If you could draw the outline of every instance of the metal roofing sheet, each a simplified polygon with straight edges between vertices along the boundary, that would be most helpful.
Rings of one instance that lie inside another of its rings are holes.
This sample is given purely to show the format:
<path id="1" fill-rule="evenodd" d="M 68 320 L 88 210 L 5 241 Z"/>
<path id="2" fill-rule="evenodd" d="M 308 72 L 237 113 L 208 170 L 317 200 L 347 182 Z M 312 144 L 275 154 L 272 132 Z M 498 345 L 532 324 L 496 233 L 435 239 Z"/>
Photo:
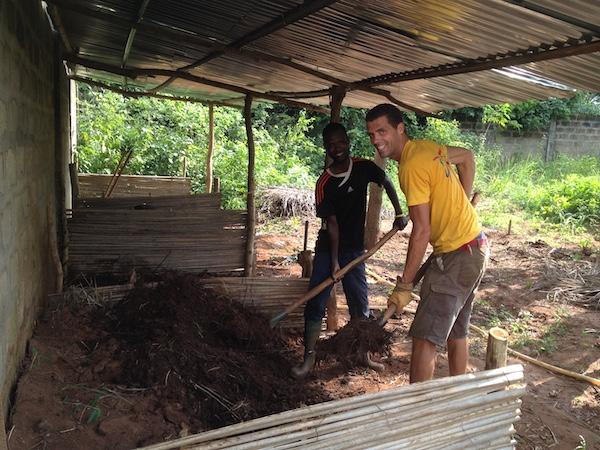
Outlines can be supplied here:
<path id="1" fill-rule="evenodd" d="M 600 1 L 517 0 L 388 0 L 320 2 L 321 9 L 263 36 L 257 30 L 295 8 L 312 5 L 312 1 L 292 0 L 224 0 L 220 1 L 174 0 L 150 0 L 136 32 L 126 68 L 181 69 L 207 57 L 212 58 L 193 69 L 184 69 L 195 75 L 260 92 L 291 92 L 322 91 L 339 81 L 347 83 L 390 73 L 411 71 L 453 63 L 466 64 L 490 55 L 515 52 L 561 41 L 577 42 L 588 32 L 588 40 L 597 39 L 600 8 Z M 492 102 L 514 102 L 526 99 L 569 94 L 570 90 L 563 91 L 487 70 L 479 72 L 379 85 L 407 104 L 430 111 L 467 105 L 480 105 Z M 127 40 L 138 14 L 139 3 L 114 0 L 47 0 L 58 5 L 66 33 L 80 56 L 120 69 Z M 533 75 L 579 89 L 597 90 L 600 71 L 600 55 L 595 53 L 520 65 Z M 242 94 L 184 80 L 178 80 L 162 87 L 162 91 L 190 95 L 201 99 L 238 98 Z M 257 58 L 253 55 L 219 52 L 224 44 L 235 43 L 251 35 L 261 37 L 247 40 L 245 49 L 269 55 L 275 60 Z M 377 93 L 352 91 L 346 98 L 347 105 L 367 107 L 383 100 Z M 151 89 L 169 79 L 163 76 L 137 78 L 134 85 Z M 282 58 L 320 72 L 327 80 L 288 66 Z M 119 81 L 124 77 L 86 69 L 82 74 Z M 304 101 L 321 104 L 328 102 L 328 96 L 321 92 L 319 97 Z"/>

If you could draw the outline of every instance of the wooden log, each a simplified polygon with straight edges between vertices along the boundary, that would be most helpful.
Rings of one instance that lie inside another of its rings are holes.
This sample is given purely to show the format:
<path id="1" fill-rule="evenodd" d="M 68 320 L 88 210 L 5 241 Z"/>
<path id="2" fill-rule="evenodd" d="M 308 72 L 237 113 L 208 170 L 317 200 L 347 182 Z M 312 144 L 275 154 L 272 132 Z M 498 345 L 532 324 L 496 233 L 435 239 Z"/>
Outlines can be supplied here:
<path id="1" fill-rule="evenodd" d="M 487 345 L 485 370 L 488 370 L 506 366 L 507 362 L 508 336 L 508 332 L 501 328 L 497 327 L 494 327 L 489 330 Z"/>
<path id="2" fill-rule="evenodd" d="M 375 183 L 370 183 L 369 190 L 369 196 L 366 221 L 364 242 L 366 250 L 370 248 L 377 242 L 380 230 L 380 220 L 382 201 L 382 196 L 383 188 Z M 380 168 L 385 169 L 385 161 L 376 150 L 375 152 L 374 161 Z"/>
<path id="3" fill-rule="evenodd" d="M 4 406 L 0 404 L 0 450 L 8 450 L 8 444 L 6 432 L 6 423 L 4 410 Z"/>
<path id="4" fill-rule="evenodd" d="M 213 161 L 214 139 L 214 107 L 211 103 L 209 106 L 209 126 L 208 143 L 208 147 L 206 165 L 206 175 L 205 179 L 206 191 L 207 193 L 211 193 L 213 188 Z"/>
<path id="5" fill-rule="evenodd" d="M 308 250 L 304 250 L 298 253 L 298 262 L 302 269 L 301 278 L 308 278 L 312 275 L 313 265 L 313 258 L 312 251 Z"/>
<path id="6" fill-rule="evenodd" d="M 220 179 L 219 177 L 215 177 L 213 180 L 213 187 L 212 192 L 215 193 L 220 193 Z"/>
<path id="7" fill-rule="evenodd" d="M 252 126 L 252 101 L 253 99 L 251 94 L 246 94 L 245 101 L 244 113 L 248 150 L 248 165 L 247 188 L 247 220 L 246 229 L 247 235 L 244 268 L 246 276 L 253 276 L 255 269 L 255 230 L 256 226 L 255 195 L 255 150 Z"/>

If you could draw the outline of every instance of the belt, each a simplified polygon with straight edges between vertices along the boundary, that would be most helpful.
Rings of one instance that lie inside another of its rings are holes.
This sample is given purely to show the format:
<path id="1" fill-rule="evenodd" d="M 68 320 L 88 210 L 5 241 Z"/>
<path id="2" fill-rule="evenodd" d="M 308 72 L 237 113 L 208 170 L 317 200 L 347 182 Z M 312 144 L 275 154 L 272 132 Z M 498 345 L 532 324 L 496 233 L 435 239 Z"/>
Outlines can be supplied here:
<path id="1" fill-rule="evenodd" d="M 462 245 L 462 246 L 458 248 L 467 252 L 471 254 L 472 254 L 472 248 L 475 247 L 480 248 L 486 246 L 487 246 L 488 242 L 487 238 L 483 231 L 481 233 L 472 240 Z"/>

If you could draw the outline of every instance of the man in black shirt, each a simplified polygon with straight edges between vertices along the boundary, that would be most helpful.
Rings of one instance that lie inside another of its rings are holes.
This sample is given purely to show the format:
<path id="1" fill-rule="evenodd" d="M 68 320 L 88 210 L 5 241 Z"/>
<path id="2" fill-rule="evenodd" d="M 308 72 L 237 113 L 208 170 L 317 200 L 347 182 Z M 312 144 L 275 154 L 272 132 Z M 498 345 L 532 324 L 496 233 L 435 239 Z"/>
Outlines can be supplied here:
<path id="1" fill-rule="evenodd" d="M 325 149 L 332 162 L 317 180 L 315 192 L 317 216 L 323 219 L 324 228 L 319 231 L 309 288 L 313 288 L 364 252 L 364 233 L 368 183 L 373 182 L 383 186 L 395 210 L 396 218 L 394 225 L 401 229 L 407 225 L 402 215 L 397 195 L 393 186 L 383 170 L 371 161 L 350 156 L 348 136 L 343 125 L 331 122 L 323 131 L 323 140 Z M 322 320 L 325 314 L 325 307 L 332 285 L 307 302 L 304 312 L 305 323 L 304 342 L 305 350 L 303 363 L 292 369 L 292 377 L 303 378 L 311 371 L 315 363 L 315 347 L 319 337 Z M 346 274 L 342 283 L 348 306 L 351 320 L 367 319 L 369 315 L 368 294 L 364 261 Z"/>

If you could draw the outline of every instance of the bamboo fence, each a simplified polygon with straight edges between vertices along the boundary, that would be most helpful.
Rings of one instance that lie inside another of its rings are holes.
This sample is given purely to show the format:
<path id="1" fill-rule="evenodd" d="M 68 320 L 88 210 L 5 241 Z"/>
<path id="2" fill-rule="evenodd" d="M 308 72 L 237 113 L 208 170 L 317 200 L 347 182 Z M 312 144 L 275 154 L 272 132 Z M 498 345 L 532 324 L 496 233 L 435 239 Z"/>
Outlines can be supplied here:
<path id="1" fill-rule="evenodd" d="M 204 278 L 200 280 L 204 286 L 217 292 L 225 295 L 245 305 L 250 306 L 267 316 L 271 316 L 292 303 L 296 299 L 307 292 L 310 279 L 304 278 L 245 277 L 219 277 L 217 278 Z M 303 310 L 301 309 L 292 312 L 280 323 L 280 327 L 289 330 L 302 330 L 304 325 Z"/>
<path id="2" fill-rule="evenodd" d="M 81 199 L 68 222 L 70 240 L 68 265 L 71 276 L 82 274 L 127 274 L 134 268 L 143 271 L 151 271 L 168 269 L 195 272 L 223 273 L 243 270 L 246 240 L 245 211 L 228 211 L 220 209 L 220 194 L 205 194 L 167 197 L 108 199 Z"/>
<path id="3" fill-rule="evenodd" d="M 139 175 L 121 175 L 116 178 L 116 184 L 111 193 L 111 197 L 167 196 L 191 194 L 191 179 L 186 177 L 155 176 Z M 79 185 L 79 197 L 86 198 L 103 197 L 114 175 L 96 174 L 88 174 L 82 173 L 78 175 Z"/>
<path id="4" fill-rule="evenodd" d="M 238 450 L 277 449 L 300 449 L 306 450 L 335 449 L 409 449 L 413 450 L 448 449 L 514 449 L 514 423 L 520 416 L 520 397 L 526 392 L 522 384 L 524 370 L 520 364 L 492 370 L 434 380 L 309 406 L 146 447 L 142 450 L 197 449 L 234 449 Z"/>

